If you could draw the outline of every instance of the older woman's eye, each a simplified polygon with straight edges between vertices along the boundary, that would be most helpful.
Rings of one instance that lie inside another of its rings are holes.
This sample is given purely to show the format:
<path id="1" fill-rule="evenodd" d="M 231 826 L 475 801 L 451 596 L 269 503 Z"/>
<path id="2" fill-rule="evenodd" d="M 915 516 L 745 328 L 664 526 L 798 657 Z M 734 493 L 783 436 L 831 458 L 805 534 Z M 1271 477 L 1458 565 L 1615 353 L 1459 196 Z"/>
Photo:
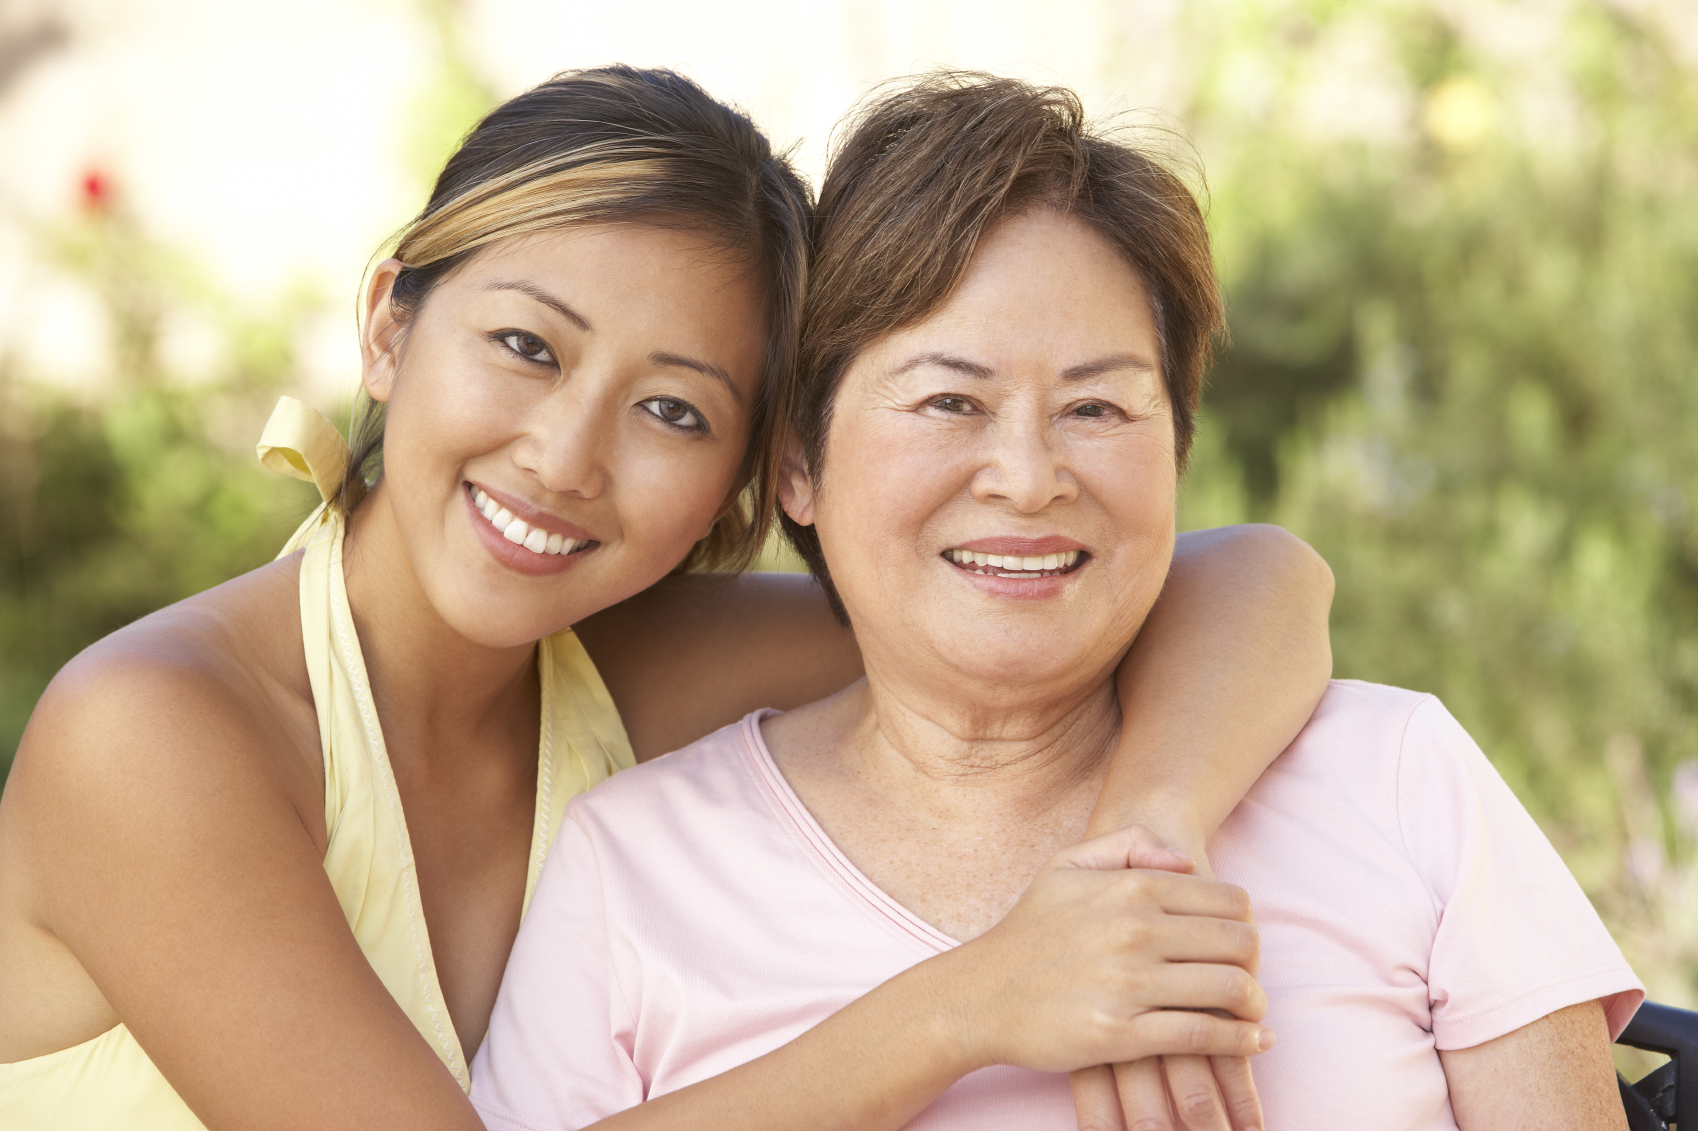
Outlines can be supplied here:
<path id="1" fill-rule="evenodd" d="M 643 408 L 667 424 L 685 431 L 704 433 L 708 431 L 706 421 L 694 407 L 685 401 L 669 397 L 654 397 L 639 403 Z"/>
<path id="2" fill-rule="evenodd" d="M 1077 406 L 1073 411 L 1075 415 L 1094 418 L 1108 415 L 1111 410 L 1105 405 L 1098 403 L 1088 403 Z"/>
<path id="3" fill-rule="evenodd" d="M 545 364 L 552 364 L 554 359 L 546 344 L 538 337 L 529 333 L 513 330 L 498 331 L 497 336 L 501 343 L 514 353 L 528 360 Z"/>
<path id="4" fill-rule="evenodd" d="M 971 411 L 972 405 L 966 397 L 947 395 L 934 398 L 929 402 L 930 406 L 948 413 L 963 414 Z"/>

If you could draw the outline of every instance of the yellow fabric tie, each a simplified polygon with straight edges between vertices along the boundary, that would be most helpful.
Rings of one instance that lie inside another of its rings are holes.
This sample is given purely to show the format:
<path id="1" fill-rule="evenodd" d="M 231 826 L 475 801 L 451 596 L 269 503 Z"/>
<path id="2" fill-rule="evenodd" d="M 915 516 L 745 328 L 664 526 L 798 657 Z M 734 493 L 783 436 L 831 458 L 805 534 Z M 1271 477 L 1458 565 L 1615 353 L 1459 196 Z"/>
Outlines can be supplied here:
<path id="1" fill-rule="evenodd" d="M 340 488 L 350 457 L 349 446 L 332 423 L 318 411 L 289 396 L 281 396 L 262 433 L 256 451 L 262 465 L 273 471 L 314 483 L 325 501 L 331 499 Z"/>

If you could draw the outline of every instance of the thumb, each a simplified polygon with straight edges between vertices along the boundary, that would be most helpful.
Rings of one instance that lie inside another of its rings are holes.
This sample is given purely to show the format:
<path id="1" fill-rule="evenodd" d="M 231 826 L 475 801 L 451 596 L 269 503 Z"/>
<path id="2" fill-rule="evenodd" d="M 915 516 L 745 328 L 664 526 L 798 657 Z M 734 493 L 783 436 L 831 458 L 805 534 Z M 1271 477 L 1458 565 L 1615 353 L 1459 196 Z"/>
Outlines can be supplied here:
<path id="1" fill-rule="evenodd" d="M 1054 866 L 1104 870 L 1131 869 L 1154 869 L 1187 874 L 1195 869 L 1195 861 L 1190 856 L 1169 846 L 1152 831 L 1142 825 L 1131 825 L 1124 828 L 1083 842 L 1063 850 L 1055 859 Z"/>

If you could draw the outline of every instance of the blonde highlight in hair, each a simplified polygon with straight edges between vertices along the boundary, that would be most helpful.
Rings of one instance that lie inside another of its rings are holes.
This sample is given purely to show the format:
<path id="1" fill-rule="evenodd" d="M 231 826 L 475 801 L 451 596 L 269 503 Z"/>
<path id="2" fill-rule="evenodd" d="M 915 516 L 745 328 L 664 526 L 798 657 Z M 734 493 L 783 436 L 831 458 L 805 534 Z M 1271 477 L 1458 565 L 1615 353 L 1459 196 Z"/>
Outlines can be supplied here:
<path id="1" fill-rule="evenodd" d="M 574 164 L 559 169 L 557 161 L 539 162 L 477 186 L 414 222 L 402 235 L 395 256 L 408 267 L 421 267 L 511 237 L 617 217 L 621 203 L 639 194 L 656 179 L 687 173 L 662 157 L 610 156 L 590 165 Z"/>
<path id="2" fill-rule="evenodd" d="M 399 235 L 394 255 L 403 265 L 390 294 L 391 311 L 403 325 L 415 317 L 436 286 L 482 249 L 512 237 L 592 223 L 639 223 L 698 232 L 744 259 L 764 294 L 766 345 L 762 377 L 752 408 L 750 444 L 726 510 L 680 565 L 683 570 L 744 569 L 761 549 L 774 512 L 781 429 L 791 411 L 812 199 L 803 181 L 746 116 L 711 98 L 692 82 L 670 71 L 611 67 L 563 73 L 497 108 L 474 129 L 446 165 L 423 212 Z M 353 458 L 334 505 L 351 512 L 382 473 L 383 406 L 361 393 L 351 431 Z"/>

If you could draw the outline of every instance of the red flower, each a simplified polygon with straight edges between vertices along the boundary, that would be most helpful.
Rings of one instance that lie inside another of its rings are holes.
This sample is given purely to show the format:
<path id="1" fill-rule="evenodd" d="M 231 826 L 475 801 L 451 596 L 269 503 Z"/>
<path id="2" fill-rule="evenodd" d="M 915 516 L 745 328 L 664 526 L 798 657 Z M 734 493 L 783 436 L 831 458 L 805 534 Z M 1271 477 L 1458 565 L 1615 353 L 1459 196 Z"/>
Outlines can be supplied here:
<path id="1" fill-rule="evenodd" d="M 86 171 L 82 179 L 80 203 L 85 212 L 104 213 L 110 210 L 112 203 L 112 187 L 109 178 L 97 168 Z"/>

